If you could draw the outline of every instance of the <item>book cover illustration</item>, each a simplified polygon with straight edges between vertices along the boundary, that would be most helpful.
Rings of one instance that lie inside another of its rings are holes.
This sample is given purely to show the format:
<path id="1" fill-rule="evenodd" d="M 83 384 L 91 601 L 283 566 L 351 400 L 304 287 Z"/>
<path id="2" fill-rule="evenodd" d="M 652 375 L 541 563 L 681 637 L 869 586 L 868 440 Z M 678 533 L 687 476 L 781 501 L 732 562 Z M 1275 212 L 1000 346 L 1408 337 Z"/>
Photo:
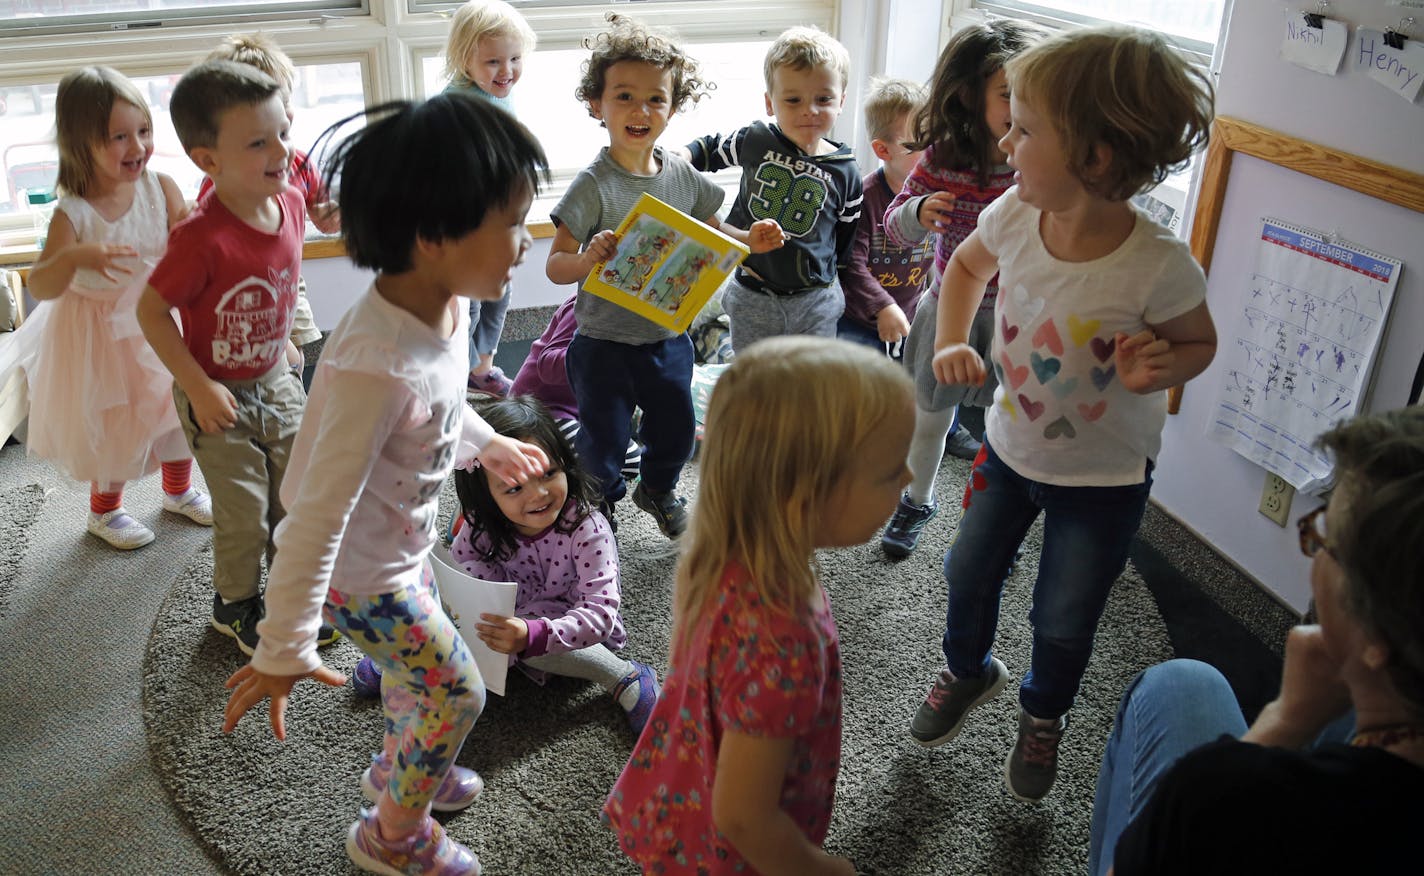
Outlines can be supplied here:
<path id="1" fill-rule="evenodd" d="M 612 258 L 595 265 L 583 284 L 585 289 L 676 332 L 685 331 L 709 298 L 750 251 L 744 245 L 645 193 L 616 230 L 620 242 Z"/>

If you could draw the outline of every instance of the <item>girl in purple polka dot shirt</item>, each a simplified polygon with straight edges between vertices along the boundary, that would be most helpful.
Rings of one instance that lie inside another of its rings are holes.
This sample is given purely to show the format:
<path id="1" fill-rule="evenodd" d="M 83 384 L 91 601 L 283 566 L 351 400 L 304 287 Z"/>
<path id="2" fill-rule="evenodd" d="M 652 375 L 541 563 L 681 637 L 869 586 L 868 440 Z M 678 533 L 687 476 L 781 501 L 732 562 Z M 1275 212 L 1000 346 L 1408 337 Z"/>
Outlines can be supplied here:
<path id="1" fill-rule="evenodd" d="M 617 550 L 610 525 L 596 507 L 598 493 L 574 456 L 573 449 L 541 402 L 526 395 L 477 405 L 482 418 L 499 434 L 542 447 L 551 462 L 543 476 L 513 487 L 481 468 L 454 473 L 462 520 L 451 546 L 452 558 L 468 573 L 479 578 L 517 583 L 516 616 L 482 615 L 477 635 L 495 651 L 512 655 L 516 666 L 541 685 L 549 673 L 594 681 L 610 693 L 625 711 L 635 734 L 640 734 L 660 691 L 653 668 L 617 655 L 627 639 L 619 614 L 620 592 Z"/>

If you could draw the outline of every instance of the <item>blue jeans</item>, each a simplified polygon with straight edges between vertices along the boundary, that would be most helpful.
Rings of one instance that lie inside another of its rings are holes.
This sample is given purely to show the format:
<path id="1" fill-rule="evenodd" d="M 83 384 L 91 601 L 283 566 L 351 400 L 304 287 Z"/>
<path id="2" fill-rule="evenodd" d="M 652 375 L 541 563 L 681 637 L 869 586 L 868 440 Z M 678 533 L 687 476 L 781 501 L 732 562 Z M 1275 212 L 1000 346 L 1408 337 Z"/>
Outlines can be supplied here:
<path id="1" fill-rule="evenodd" d="M 469 304 L 470 322 L 470 339 L 469 352 L 470 364 L 472 368 L 477 364 L 479 356 L 493 354 L 497 349 L 511 299 L 511 288 L 507 284 L 501 298 L 495 301 L 483 301 L 471 299 Z"/>
<path id="2" fill-rule="evenodd" d="M 1020 706 L 1033 717 L 1052 719 L 1065 714 L 1071 706 L 1092 651 L 1094 636 L 1112 585 L 1125 566 L 1131 539 L 1138 529 L 1150 489 L 1152 464 L 1145 458 L 1143 483 L 1116 487 L 1066 487 L 1037 482 L 1019 475 L 999 458 L 986 440 L 966 488 L 963 516 L 944 562 L 948 601 L 943 648 L 949 670 L 957 677 L 979 677 L 988 669 L 1006 575 L 1022 539 L 1040 513 L 1044 514 L 1044 537 L 1029 619 L 1033 628 L 1032 663 L 1020 687 Z"/>
<path id="3" fill-rule="evenodd" d="M 675 490 L 682 468 L 692 454 L 695 427 L 691 391 L 694 347 L 686 334 L 652 344 L 635 345 L 595 339 L 576 331 L 566 354 L 567 375 L 579 407 L 581 426 L 574 449 L 587 472 L 597 479 L 605 501 L 616 502 L 627 493 L 621 470 L 629 444 L 632 414 L 635 405 L 643 410 L 639 436 L 644 448 L 639 476 L 649 491 L 664 492 Z"/>
<path id="4" fill-rule="evenodd" d="M 1240 737 L 1247 728 L 1236 698 L 1225 678 L 1213 666 L 1193 660 L 1177 659 L 1148 668 L 1136 676 L 1123 695 L 1104 753 L 1097 784 L 1090 834 L 1090 875 L 1105 874 L 1112 865 L 1114 849 L 1123 831 L 1151 797 L 1158 779 L 1187 753 L 1224 735 Z"/>
<path id="5" fill-rule="evenodd" d="M 837 323 L 837 337 L 842 339 L 869 347 L 898 362 L 903 361 L 904 341 L 889 343 L 882 341 L 877 330 L 866 326 L 847 315 L 843 315 Z"/>

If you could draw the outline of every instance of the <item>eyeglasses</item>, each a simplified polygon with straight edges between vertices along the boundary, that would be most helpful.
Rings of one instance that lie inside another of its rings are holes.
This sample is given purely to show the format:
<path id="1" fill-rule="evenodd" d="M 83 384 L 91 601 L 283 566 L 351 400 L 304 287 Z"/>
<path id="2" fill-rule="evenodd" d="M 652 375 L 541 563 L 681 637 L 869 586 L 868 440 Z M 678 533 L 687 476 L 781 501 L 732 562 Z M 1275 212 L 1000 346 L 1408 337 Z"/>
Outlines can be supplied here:
<path id="1" fill-rule="evenodd" d="M 1297 524 L 1300 549 L 1305 556 L 1313 558 L 1323 550 L 1335 559 L 1336 554 L 1327 541 L 1324 531 L 1324 516 L 1328 506 L 1321 506 L 1298 519 Z"/>

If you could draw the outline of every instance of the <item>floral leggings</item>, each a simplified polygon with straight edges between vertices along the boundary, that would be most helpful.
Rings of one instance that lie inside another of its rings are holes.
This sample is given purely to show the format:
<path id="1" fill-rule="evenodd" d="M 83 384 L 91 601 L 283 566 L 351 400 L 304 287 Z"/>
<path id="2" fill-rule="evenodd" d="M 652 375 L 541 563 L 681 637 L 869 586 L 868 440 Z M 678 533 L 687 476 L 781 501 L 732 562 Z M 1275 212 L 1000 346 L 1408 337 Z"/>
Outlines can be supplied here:
<path id="1" fill-rule="evenodd" d="M 392 772 L 388 790 L 397 806 L 416 808 L 430 803 L 483 709 L 486 695 L 483 681 L 469 649 L 442 608 L 434 587 L 434 575 L 427 561 L 420 585 L 378 595 L 349 595 L 335 589 L 329 590 L 324 613 L 326 619 L 366 653 L 382 668 L 382 690 L 387 740 L 395 740 Z"/>

